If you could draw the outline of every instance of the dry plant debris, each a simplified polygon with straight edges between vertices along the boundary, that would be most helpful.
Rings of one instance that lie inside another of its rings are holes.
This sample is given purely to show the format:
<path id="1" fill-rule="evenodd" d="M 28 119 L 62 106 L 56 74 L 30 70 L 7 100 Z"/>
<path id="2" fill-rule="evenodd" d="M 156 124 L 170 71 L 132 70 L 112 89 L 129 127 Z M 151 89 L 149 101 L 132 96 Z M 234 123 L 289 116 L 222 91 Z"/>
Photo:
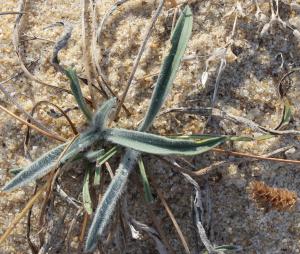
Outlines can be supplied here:
<path id="1" fill-rule="evenodd" d="M 196 238 L 194 223 L 190 220 L 191 188 L 183 183 L 181 172 L 188 173 L 199 182 L 200 188 L 198 195 L 202 194 L 201 227 L 210 243 L 217 245 L 229 244 L 242 246 L 242 253 L 299 253 L 300 223 L 299 213 L 278 213 L 273 210 L 266 214 L 250 206 L 245 191 L 248 181 L 258 176 L 275 186 L 286 186 L 298 193 L 300 184 L 298 163 L 299 159 L 300 91 L 297 85 L 299 81 L 299 52 L 300 10 L 298 1 L 289 0 L 203 1 L 188 0 L 167 1 L 157 21 L 141 58 L 137 60 L 138 52 L 159 1 L 120 0 L 86 1 L 50 1 L 8 0 L 0 4 L 0 61 L 1 109 L 24 120 L 31 119 L 29 125 L 33 127 L 30 142 L 23 142 L 27 127 L 13 120 L 0 110 L 0 185 L 4 185 L 11 177 L 6 170 L 25 166 L 58 143 L 51 139 L 66 140 L 72 137 L 74 129 L 80 131 L 85 128 L 82 116 L 70 92 L 66 77 L 53 66 L 53 49 L 64 33 L 63 27 L 46 28 L 58 22 L 71 22 L 73 30 L 67 44 L 59 52 L 59 66 L 75 67 L 81 79 L 83 94 L 90 106 L 92 101 L 91 93 L 99 106 L 110 96 L 122 97 L 127 83 L 131 84 L 117 123 L 113 121 L 112 126 L 133 129 L 137 127 L 148 105 L 150 95 L 156 81 L 161 60 L 167 53 L 170 34 L 181 11 L 187 3 L 191 6 L 194 16 L 194 27 L 191 40 L 174 84 L 174 89 L 166 102 L 165 109 L 175 109 L 172 114 L 161 115 L 151 128 L 151 132 L 168 135 L 187 133 L 209 133 L 257 137 L 264 132 L 275 135 L 270 139 L 228 143 L 224 148 L 186 161 L 176 158 L 166 166 L 160 159 L 148 157 L 143 160 L 148 171 L 152 172 L 167 204 L 171 209 L 192 253 L 201 253 L 203 247 L 200 240 Z M 129 253 L 153 253 L 161 243 L 182 254 L 184 249 L 161 204 L 151 203 L 151 216 L 142 207 L 141 188 L 135 188 L 137 179 L 133 178 L 130 182 L 127 196 L 129 219 L 119 226 L 117 215 L 108 236 L 98 248 L 104 253 L 119 253 L 125 250 Z M 83 234 L 91 219 L 79 209 L 82 205 L 82 198 L 76 191 L 84 176 L 74 164 L 75 172 L 65 171 L 55 187 L 55 202 L 46 206 L 45 224 L 38 225 L 34 222 L 39 218 L 39 205 L 33 205 L 29 237 L 37 247 L 45 231 L 40 231 L 40 225 L 48 232 L 44 239 L 43 252 L 53 243 L 59 243 L 48 250 L 53 252 L 62 248 L 56 237 L 67 234 L 68 250 L 73 251 L 82 248 Z M 0 192 L 0 231 L 1 235 L 25 205 L 34 189 L 32 185 L 23 190 L 18 190 L 10 194 Z M 25 219 L 15 226 L 13 234 L 0 248 L 0 253 L 27 253 L 31 250 L 25 240 L 26 224 Z M 100 200 L 109 181 L 108 173 L 101 171 L 101 178 L 91 194 L 93 201 Z M 139 233 L 147 232 L 144 237 L 134 240 L 125 233 L 127 225 L 135 225 Z M 284 190 L 272 191 L 281 197 L 273 201 L 275 206 L 283 208 L 282 202 L 292 204 L 295 199 L 284 199 Z M 54 222 L 62 220 L 65 227 L 54 237 L 49 233 L 58 231 Z M 212 107 L 211 114 L 194 114 L 190 111 Z M 70 118 L 74 128 L 70 128 L 61 110 Z M 111 159 L 111 176 L 118 165 Z M 36 131 L 49 134 L 49 138 L 40 138 Z M 225 252 L 226 246 L 221 247 L 210 246 L 210 250 L 217 249 Z M 24 18 L 21 25 L 15 21 L 21 14 Z M 260 188 L 271 192 L 272 188 L 261 184 Z M 271 155 L 275 151 L 279 151 L 267 161 L 260 160 Z M 153 223 L 155 217 L 162 222 L 159 227 Z M 71 209 L 65 218 L 65 207 L 70 205 Z M 135 60 L 139 63 L 137 69 L 133 70 Z M 18 8 L 26 2 L 25 10 Z M 156 235 L 164 235 L 164 242 Z M 243 160 L 248 153 L 253 156 Z M 263 200 L 269 195 L 257 197 Z M 68 184 L 63 183 L 67 178 Z"/>
<path id="2" fill-rule="evenodd" d="M 254 202 L 256 202 L 259 207 L 269 209 L 273 209 L 281 211 L 286 211 L 290 210 L 295 207 L 297 200 L 297 195 L 296 193 L 284 188 L 279 188 L 271 187 L 260 181 L 252 181 L 249 185 L 249 193 Z"/>

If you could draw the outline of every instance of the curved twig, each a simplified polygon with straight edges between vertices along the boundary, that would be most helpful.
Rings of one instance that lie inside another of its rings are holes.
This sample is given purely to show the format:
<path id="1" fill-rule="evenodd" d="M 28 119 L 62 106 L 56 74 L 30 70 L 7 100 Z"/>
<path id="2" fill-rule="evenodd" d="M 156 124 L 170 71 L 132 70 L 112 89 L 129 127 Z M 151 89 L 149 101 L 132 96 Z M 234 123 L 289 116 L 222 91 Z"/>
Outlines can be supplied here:
<path id="1" fill-rule="evenodd" d="M 8 110 L 4 107 L 0 105 L 0 109 L 2 110 L 16 119 L 26 125 L 29 126 L 35 130 L 48 137 L 62 142 L 66 142 L 68 140 L 64 138 L 55 134 L 52 134 L 45 131 L 30 123 L 16 115 Z"/>

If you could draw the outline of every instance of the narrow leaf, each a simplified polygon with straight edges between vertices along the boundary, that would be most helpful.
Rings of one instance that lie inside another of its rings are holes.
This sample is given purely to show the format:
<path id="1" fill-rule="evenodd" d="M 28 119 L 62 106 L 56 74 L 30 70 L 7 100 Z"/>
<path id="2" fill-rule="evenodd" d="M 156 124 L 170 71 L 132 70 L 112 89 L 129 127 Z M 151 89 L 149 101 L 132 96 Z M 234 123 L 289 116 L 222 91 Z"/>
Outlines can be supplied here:
<path id="1" fill-rule="evenodd" d="M 103 164 L 108 160 L 114 155 L 117 153 L 117 148 L 116 146 L 112 148 L 107 152 L 98 158 L 97 159 L 97 166 L 101 166 Z"/>
<path id="2" fill-rule="evenodd" d="M 145 198 L 146 202 L 150 203 L 153 202 L 154 199 L 152 194 L 150 186 L 146 173 L 143 161 L 141 158 L 138 161 L 138 162 L 140 173 L 142 180 L 145 196 Z"/>
<path id="3" fill-rule="evenodd" d="M 111 98 L 102 104 L 102 105 L 97 111 L 93 119 L 93 126 L 97 129 L 101 130 L 106 127 L 107 120 L 111 112 L 116 104 L 116 98 Z"/>
<path id="4" fill-rule="evenodd" d="M 93 185 L 95 186 L 99 186 L 100 185 L 101 175 L 102 166 L 100 166 L 96 165 L 95 170 Z"/>
<path id="5" fill-rule="evenodd" d="M 18 168 L 14 168 L 9 170 L 9 173 L 13 175 L 16 175 L 21 172 L 24 168 L 20 167 Z"/>
<path id="6" fill-rule="evenodd" d="M 84 154 L 85 159 L 86 159 L 90 162 L 96 162 L 99 157 L 103 155 L 104 155 L 105 152 L 104 149 L 100 149 L 100 150 L 93 151 L 89 151 Z"/>
<path id="7" fill-rule="evenodd" d="M 197 142 L 190 141 L 186 140 L 182 140 L 172 139 L 164 137 L 157 135 L 135 131 L 122 129 L 115 129 L 107 129 L 104 134 L 105 139 L 114 143 L 146 153 L 162 155 L 194 155 L 199 154 L 205 152 L 218 145 L 229 139 L 226 137 L 216 137 Z"/>
<path id="8" fill-rule="evenodd" d="M 86 211 L 89 215 L 91 215 L 93 211 L 92 206 L 92 202 L 89 190 L 89 183 L 90 175 L 90 171 L 89 167 L 86 171 L 83 183 L 82 198 L 83 196 L 83 205 Z"/>
<path id="9" fill-rule="evenodd" d="M 14 190 L 19 187 L 26 185 L 28 183 L 40 178 L 45 175 L 52 170 L 52 168 L 55 164 L 60 155 L 63 151 L 67 144 L 65 143 L 61 145 L 60 145 L 46 153 L 27 167 L 25 168 L 3 187 L 2 191 L 10 191 Z"/>
<path id="10" fill-rule="evenodd" d="M 86 116 L 87 120 L 91 121 L 92 119 L 92 112 L 89 107 L 86 103 L 81 90 L 78 78 L 76 74 L 75 70 L 71 69 L 67 69 L 65 72 L 70 81 L 70 86 L 73 94 L 79 107 L 85 116 Z"/>
<path id="11" fill-rule="evenodd" d="M 70 147 L 66 153 L 61 159 L 60 163 L 62 164 L 66 163 L 67 160 L 73 159 L 80 153 L 85 151 L 88 147 L 97 142 L 100 140 L 101 140 L 102 136 L 100 133 L 94 131 L 91 131 L 84 133 L 79 136 Z"/>
<path id="12" fill-rule="evenodd" d="M 281 120 L 279 124 L 275 129 L 276 130 L 278 130 L 283 127 L 287 125 L 288 125 L 292 118 L 292 112 L 290 104 L 287 100 L 286 101 L 285 99 L 283 112 Z"/>
<path id="13" fill-rule="evenodd" d="M 146 131 L 151 125 L 164 102 L 169 92 L 170 91 L 182 58 L 184 54 L 189 39 L 191 34 L 192 28 L 192 24 L 193 20 L 192 13 L 189 7 L 190 6 L 186 6 L 178 20 L 171 38 L 171 43 L 172 45 L 168 55 L 165 59 L 160 71 L 159 77 L 152 95 L 150 105 L 142 124 L 139 128 L 140 131 Z"/>
<path id="14" fill-rule="evenodd" d="M 85 252 L 89 252 L 93 250 L 97 243 L 98 237 L 102 234 L 105 227 L 109 221 L 117 203 L 121 195 L 125 188 L 130 171 L 129 169 L 133 168 L 135 164 L 137 159 L 138 153 L 132 150 L 128 150 L 123 159 L 118 169 L 114 177 L 108 187 L 105 193 L 101 202 L 97 208 L 90 228 L 88 234 L 85 247 Z"/>

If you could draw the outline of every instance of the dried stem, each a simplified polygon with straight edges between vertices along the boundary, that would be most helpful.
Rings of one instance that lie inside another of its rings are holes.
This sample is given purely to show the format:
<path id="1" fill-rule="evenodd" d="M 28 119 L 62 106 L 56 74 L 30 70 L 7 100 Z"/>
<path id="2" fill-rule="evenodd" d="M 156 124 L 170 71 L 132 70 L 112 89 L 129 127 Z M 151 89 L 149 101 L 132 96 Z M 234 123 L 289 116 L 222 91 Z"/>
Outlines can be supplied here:
<path id="1" fill-rule="evenodd" d="M 64 138 L 55 134 L 52 134 L 45 131 L 30 123 L 16 115 L 8 110 L 4 107 L 0 105 L 0 109 L 2 110 L 16 119 L 26 125 L 32 128 L 37 131 L 43 135 L 56 140 L 63 142 L 67 141 L 68 140 Z"/>
<path id="2" fill-rule="evenodd" d="M 46 189 L 48 185 L 47 183 L 42 186 L 42 187 L 27 203 L 26 205 L 19 214 L 15 217 L 13 221 L 5 232 L 0 238 L 0 245 L 3 243 L 15 228 L 16 226 L 20 221 L 26 214 L 33 205 L 38 198 L 43 194 Z"/>
<path id="3" fill-rule="evenodd" d="M 88 20 L 89 16 L 88 5 L 89 7 L 89 0 L 81 0 L 82 10 L 82 43 L 83 59 L 84 63 L 85 73 L 87 77 L 87 81 L 88 85 L 93 108 L 96 108 L 96 104 L 92 87 L 92 81 L 90 63 L 90 53 L 89 44 L 90 38 L 89 40 L 88 32 L 90 29 Z"/>
<path id="4" fill-rule="evenodd" d="M 121 104 L 122 106 L 124 102 L 135 74 L 139 63 L 144 51 L 151 34 L 153 30 L 155 24 L 162 10 L 164 4 L 164 0 L 160 0 L 158 7 L 155 13 L 147 30 L 142 43 L 139 49 L 139 51 L 135 59 L 133 66 L 132 71 L 130 75 L 124 91 L 117 108 L 116 110 L 115 117 L 113 118 L 117 119 L 121 108 Z"/>

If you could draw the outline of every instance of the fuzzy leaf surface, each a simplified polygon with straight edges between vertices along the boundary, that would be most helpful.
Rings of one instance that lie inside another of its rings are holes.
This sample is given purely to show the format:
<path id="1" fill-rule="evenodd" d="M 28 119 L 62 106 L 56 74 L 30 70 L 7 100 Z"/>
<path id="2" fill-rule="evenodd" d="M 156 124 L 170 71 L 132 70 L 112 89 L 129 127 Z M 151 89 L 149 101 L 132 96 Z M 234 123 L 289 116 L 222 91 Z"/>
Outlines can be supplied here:
<path id="1" fill-rule="evenodd" d="M 78 78 L 76 74 L 75 70 L 69 69 L 65 71 L 65 72 L 70 81 L 70 86 L 73 94 L 79 107 L 85 116 L 86 116 L 87 120 L 91 121 L 92 119 L 92 112 L 89 107 L 86 103 L 81 90 Z"/>
<path id="2" fill-rule="evenodd" d="M 45 175 L 52 170 L 52 168 L 55 164 L 60 155 L 63 151 L 67 144 L 65 143 L 64 143 L 51 150 L 42 156 L 27 167 L 25 168 L 3 187 L 2 191 L 11 191 L 23 186 L 30 182 L 31 182 Z"/>
<path id="3" fill-rule="evenodd" d="M 101 130 L 105 127 L 107 120 L 111 112 L 116 104 L 116 98 L 111 98 L 103 103 L 102 105 L 97 111 L 93 119 L 93 124 L 94 128 Z"/>
<path id="4" fill-rule="evenodd" d="M 98 206 L 93 219 L 91 226 L 90 226 L 85 246 L 85 252 L 91 252 L 95 247 L 97 243 L 98 238 L 103 232 L 105 228 L 111 217 L 111 216 L 115 209 L 116 204 L 125 188 L 130 170 L 135 165 L 138 156 L 138 152 L 132 150 L 128 150 L 124 156 L 124 158 L 117 171 L 112 181 L 109 185 L 102 199 L 100 204 Z"/>
<path id="5" fill-rule="evenodd" d="M 191 34 L 193 18 L 191 10 L 189 6 L 186 6 L 182 13 L 177 22 L 173 33 L 171 37 L 171 48 L 168 55 L 165 59 L 160 71 L 159 77 L 154 90 L 152 96 L 149 108 L 143 121 L 139 129 L 141 131 L 146 131 L 151 125 L 170 91 L 181 61 L 188 43 Z"/>
<path id="6" fill-rule="evenodd" d="M 104 138 L 109 141 L 119 145 L 134 149 L 138 151 L 152 154 L 165 155 L 194 155 L 199 154 L 205 152 L 227 140 L 227 137 L 215 137 L 207 139 L 197 142 L 186 140 L 173 139 L 153 134 L 136 131 L 121 129 L 116 129 L 112 128 L 104 131 Z"/>

